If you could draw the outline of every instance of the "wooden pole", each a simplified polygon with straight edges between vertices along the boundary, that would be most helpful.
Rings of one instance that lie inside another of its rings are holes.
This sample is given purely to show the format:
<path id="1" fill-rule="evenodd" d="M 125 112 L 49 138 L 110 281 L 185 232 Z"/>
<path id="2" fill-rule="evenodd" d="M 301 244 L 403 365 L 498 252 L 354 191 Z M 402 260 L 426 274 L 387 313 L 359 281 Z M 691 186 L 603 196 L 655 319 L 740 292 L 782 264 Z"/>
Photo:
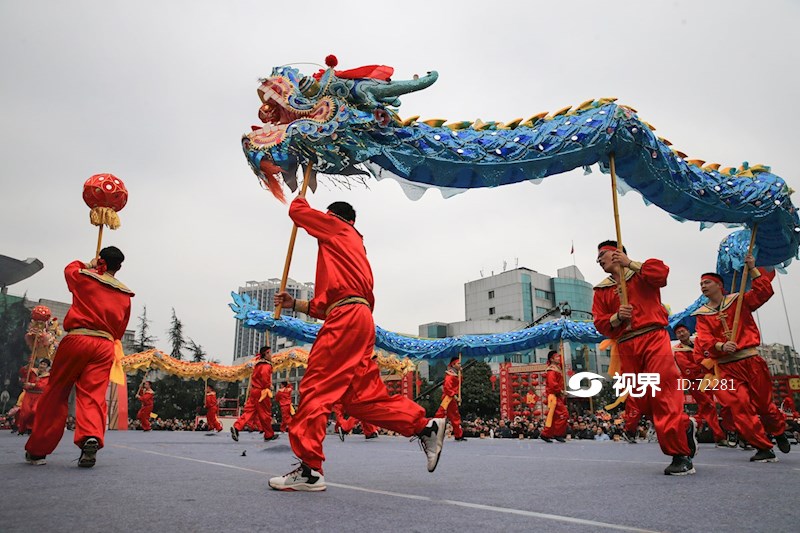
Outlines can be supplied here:
<path id="1" fill-rule="evenodd" d="M 749 272 L 746 263 L 743 269 L 740 282 L 740 286 L 734 318 L 733 326 L 731 332 L 731 338 L 728 340 L 735 342 L 737 337 L 738 329 L 745 290 Z M 752 227 L 751 236 L 748 248 L 748 255 L 752 254 L 754 246 L 758 224 L 757 223 Z"/>
<path id="2" fill-rule="evenodd" d="M 619 214 L 617 188 L 615 166 L 615 158 L 612 152 L 609 157 L 611 177 L 612 195 L 613 209 L 615 222 L 617 246 L 618 250 L 622 251 L 623 247 Z M 620 278 L 619 282 L 620 286 L 620 299 L 621 305 L 628 305 L 628 299 L 624 267 L 620 265 Z"/>
<path id="3" fill-rule="evenodd" d="M 30 375 L 35 359 L 35 352 L 37 348 L 38 340 L 38 335 L 34 337 L 34 340 L 31 354 L 28 367 L 28 370 L 25 377 L 25 382 L 29 382 Z"/>
<path id="4" fill-rule="evenodd" d="M 99 228 L 97 241 L 96 252 L 95 257 L 98 258 L 102 245 L 103 229 L 104 225 L 100 224 Z"/>
<path id="5" fill-rule="evenodd" d="M 462 355 L 459 351 L 459 379 L 458 400 L 458 404 L 461 405 L 462 399 L 462 365 L 461 367 L 462 361 Z"/>
<path id="6" fill-rule="evenodd" d="M 284 292 L 287 284 L 289 270 L 291 263 L 298 227 L 294 223 L 290 236 L 289 244 L 282 277 L 279 292 Z M 303 184 L 301 188 L 300 197 L 305 197 L 312 169 L 312 165 L 310 160 L 305 169 Z M 280 304 L 276 306 L 273 318 L 275 319 L 279 319 L 281 314 L 281 306 Z"/>

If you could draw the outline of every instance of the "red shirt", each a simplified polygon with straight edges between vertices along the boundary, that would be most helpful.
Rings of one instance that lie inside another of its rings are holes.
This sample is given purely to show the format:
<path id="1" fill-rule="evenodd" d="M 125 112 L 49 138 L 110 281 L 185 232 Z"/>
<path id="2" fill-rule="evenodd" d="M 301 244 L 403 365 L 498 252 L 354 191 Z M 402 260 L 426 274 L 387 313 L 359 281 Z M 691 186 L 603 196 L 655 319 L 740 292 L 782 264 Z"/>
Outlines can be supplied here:
<path id="1" fill-rule="evenodd" d="M 123 284 L 108 274 L 100 275 L 94 270 L 84 268 L 84 263 L 80 261 L 74 261 L 65 267 L 65 276 L 68 288 L 73 296 L 73 302 L 64 320 L 64 329 L 68 331 L 73 329 L 82 328 L 104 331 L 111 334 L 116 339 L 121 339 L 124 333 L 130 318 L 131 304 L 130 300 L 135 294 Z"/>
<path id="2" fill-rule="evenodd" d="M 283 387 L 278 390 L 275 397 L 281 407 L 287 407 L 291 405 L 291 397 L 293 389 L 290 385 L 284 389 Z"/>
<path id="3" fill-rule="evenodd" d="M 453 397 L 458 395 L 459 384 L 460 380 L 459 377 L 458 372 L 451 368 L 448 368 L 445 374 L 443 386 L 443 395 Z"/>
<path id="4" fill-rule="evenodd" d="M 681 377 L 692 380 L 703 377 L 707 371 L 703 368 L 695 358 L 692 347 L 680 343 L 673 347 L 673 352 L 676 363 L 681 373 Z"/>
<path id="5" fill-rule="evenodd" d="M 374 310 L 373 277 L 370 265 L 367 259 L 362 237 L 352 225 L 334 215 L 312 209 L 304 198 L 298 197 L 292 202 L 289 212 L 290 216 L 297 226 L 302 228 L 318 240 L 319 249 L 318 253 L 315 286 L 315 297 L 310 301 L 309 315 L 316 318 L 324 319 L 329 306 L 342 299 L 353 296 L 365 298 Z"/>
<path id="6" fill-rule="evenodd" d="M 562 371 L 548 368 L 546 375 L 546 382 L 545 386 L 546 394 L 550 394 L 559 395 L 563 390 L 564 384 Z"/>
<path id="7" fill-rule="evenodd" d="M 616 339 L 626 332 L 636 330 L 650 326 L 666 326 L 668 322 L 668 314 L 661 301 L 660 289 L 666 286 L 669 269 L 663 262 L 657 259 L 649 259 L 641 265 L 640 271 L 626 270 L 626 282 L 628 302 L 634 307 L 629 329 L 627 320 L 616 326 L 611 323 L 612 315 L 618 312 L 620 305 L 620 297 L 617 291 L 618 283 L 610 276 L 594 288 L 594 295 L 592 312 L 594 316 L 594 325 L 601 334 L 612 339 Z"/>
<path id="8" fill-rule="evenodd" d="M 151 390 L 143 390 L 140 394 L 138 398 L 141 404 L 142 408 L 152 408 L 154 404 L 154 392 Z"/>
<path id="9" fill-rule="evenodd" d="M 729 355 L 717 349 L 716 343 L 724 343 L 729 340 L 725 332 L 726 329 L 732 332 L 739 292 L 724 296 L 719 310 L 709 304 L 703 305 L 692 314 L 697 317 L 695 347 L 694 352 L 695 358 L 711 357 L 715 359 Z M 760 333 L 753 316 L 753 312 L 771 298 L 774 293 L 771 282 L 775 275 L 775 271 L 767 272 L 761 269 L 761 275 L 751 282 L 751 289 L 744 294 L 737 333 L 735 341 L 738 350 L 761 345 Z"/>
<path id="10" fill-rule="evenodd" d="M 204 405 L 206 409 L 217 409 L 218 405 L 216 393 L 212 391 L 207 393 L 205 397 L 205 405 Z"/>
<path id="11" fill-rule="evenodd" d="M 270 389 L 272 386 L 272 365 L 268 362 L 264 361 L 260 361 L 255 364 L 251 378 L 251 391 L 256 390 L 260 391 L 264 389 Z"/>

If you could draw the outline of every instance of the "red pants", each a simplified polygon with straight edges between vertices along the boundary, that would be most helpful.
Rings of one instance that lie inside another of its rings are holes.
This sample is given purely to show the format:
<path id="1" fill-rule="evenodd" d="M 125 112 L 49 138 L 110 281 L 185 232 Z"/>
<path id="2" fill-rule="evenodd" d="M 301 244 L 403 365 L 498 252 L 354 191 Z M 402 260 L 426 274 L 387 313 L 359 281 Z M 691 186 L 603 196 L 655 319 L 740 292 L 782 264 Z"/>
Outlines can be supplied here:
<path id="1" fill-rule="evenodd" d="M 720 382 L 720 387 L 725 385 L 732 386 L 733 390 L 717 390 L 716 394 L 721 400 L 730 409 L 734 424 L 739 435 L 756 448 L 765 450 L 772 449 L 773 445 L 767 434 L 782 435 L 786 428 L 785 415 L 772 403 L 772 381 L 766 362 L 759 356 L 753 356 L 746 359 L 719 365 L 721 379 L 729 382 Z"/>
<path id="2" fill-rule="evenodd" d="M 454 397 L 449 403 L 446 410 L 440 406 L 434 416 L 436 418 L 441 418 L 446 416 L 451 423 L 453 428 L 453 436 L 460 439 L 463 435 L 463 430 L 461 424 L 461 419 L 460 414 L 456 400 Z M 366 429 L 364 434 L 367 434 Z"/>
<path id="3" fill-rule="evenodd" d="M 329 416 L 335 403 L 341 401 L 345 411 L 352 416 L 407 436 L 419 434 L 428 422 L 423 408 L 402 395 L 390 396 L 380 376 L 380 370 L 372 359 L 375 339 L 375 327 L 369 307 L 358 304 L 335 307 L 328 316 L 319 332 L 308 359 L 308 366 L 300 384 L 299 392 L 302 399 L 290 426 L 289 437 L 293 452 L 303 463 L 320 472 L 325 458 L 322 448 Z"/>
<path id="4" fill-rule="evenodd" d="M 557 396 L 557 401 L 551 425 L 550 427 L 543 427 L 541 435 L 548 438 L 561 437 L 565 437 L 569 415 L 566 406 L 564 398 Z"/>
<path id="5" fill-rule="evenodd" d="M 16 418 L 17 421 L 18 433 L 25 433 L 28 429 L 32 429 L 37 406 L 42 395 L 41 392 L 26 391 L 21 405 Z"/>
<path id="6" fill-rule="evenodd" d="M 153 407 L 152 405 L 143 405 L 137 413 L 137 418 L 140 422 L 143 431 L 147 431 L 151 430 L 150 414 L 152 413 Z"/>
<path id="7" fill-rule="evenodd" d="M 73 385 L 76 385 L 76 426 L 74 434 L 74 442 L 80 448 L 88 437 L 94 437 L 98 439 L 101 449 L 104 444 L 104 435 L 106 426 L 107 406 L 105 397 L 109 381 L 110 370 L 115 358 L 114 343 L 104 338 L 80 335 L 67 335 L 60 343 L 51 370 L 48 386 L 40 399 L 31 436 L 26 444 L 25 448 L 32 456 L 47 455 L 53 452 L 63 435 L 68 411 L 68 401 Z"/>
<path id="8" fill-rule="evenodd" d="M 271 399 L 267 395 L 264 400 L 259 402 L 262 393 L 262 389 L 257 389 L 251 388 L 250 393 L 245 405 L 242 415 L 235 421 L 234 426 L 238 431 L 243 431 L 245 424 L 253 428 L 257 425 L 263 432 L 264 439 L 268 439 L 274 437 L 274 431 L 272 427 L 271 404 Z"/>
<path id="9" fill-rule="evenodd" d="M 726 435 L 720 426 L 718 416 L 716 405 L 712 391 L 700 391 L 697 383 L 695 382 L 691 391 L 691 394 L 697 404 L 698 412 L 698 416 L 705 420 L 714 435 L 714 439 L 718 442 L 725 439 Z"/>
<path id="10" fill-rule="evenodd" d="M 638 433 L 639 424 L 643 413 L 641 411 L 638 407 L 636 402 L 638 398 L 634 398 L 629 395 L 625 402 L 625 413 L 623 417 L 624 423 L 624 429 L 626 433 L 631 434 Z"/>
<path id="11" fill-rule="evenodd" d="M 280 431 L 287 432 L 290 423 L 292 419 L 291 411 L 291 407 L 288 405 L 280 405 L 281 415 L 281 422 Z"/>
<path id="12" fill-rule="evenodd" d="M 650 387 L 642 397 L 635 398 L 635 406 L 642 414 L 651 416 L 662 452 L 670 456 L 681 455 L 688 456 L 690 452 L 687 437 L 688 417 L 683 408 L 684 393 L 678 386 L 680 374 L 674 359 L 669 337 L 665 329 L 658 329 L 619 343 L 622 373 L 648 373 L 660 375 L 659 391 L 654 393 Z M 626 414 L 628 409 L 629 398 L 626 402 Z"/>
<path id="13" fill-rule="evenodd" d="M 217 431 L 221 431 L 223 429 L 221 424 L 217 417 L 218 412 L 218 408 L 208 408 L 206 415 L 207 419 L 207 423 L 210 429 Z"/>
<path id="14" fill-rule="evenodd" d="M 380 428 L 351 416 L 346 419 L 342 404 L 338 403 L 334 405 L 333 410 L 336 420 L 335 426 L 341 428 L 346 433 L 350 433 L 356 425 L 361 424 L 363 434 L 366 436 L 377 432 Z"/>

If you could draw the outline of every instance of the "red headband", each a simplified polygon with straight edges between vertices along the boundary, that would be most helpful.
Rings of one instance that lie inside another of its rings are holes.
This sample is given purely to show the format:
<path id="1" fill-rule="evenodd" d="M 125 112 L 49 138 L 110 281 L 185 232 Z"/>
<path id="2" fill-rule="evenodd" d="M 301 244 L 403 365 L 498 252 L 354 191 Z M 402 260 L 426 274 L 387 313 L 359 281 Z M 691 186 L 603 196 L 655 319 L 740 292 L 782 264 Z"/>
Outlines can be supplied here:
<path id="1" fill-rule="evenodd" d="M 723 284 L 721 280 L 715 276 L 706 274 L 701 276 L 701 281 L 706 280 L 710 280 L 716 283 L 721 285 Z"/>
<path id="2" fill-rule="evenodd" d="M 599 251 L 615 251 L 619 249 L 615 246 L 610 245 L 606 245 L 599 248 Z"/>

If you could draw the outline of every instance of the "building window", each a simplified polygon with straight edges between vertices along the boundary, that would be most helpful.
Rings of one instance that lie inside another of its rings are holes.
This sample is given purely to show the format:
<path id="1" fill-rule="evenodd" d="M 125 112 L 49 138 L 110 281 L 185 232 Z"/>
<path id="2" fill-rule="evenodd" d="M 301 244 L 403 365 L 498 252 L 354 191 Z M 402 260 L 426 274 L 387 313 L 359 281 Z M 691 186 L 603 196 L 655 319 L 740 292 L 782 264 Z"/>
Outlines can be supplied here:
<path id="1" fill-rule="evenodd" d="M 549 310 L 549 309 L 536 306 L 536 312 L 537 318 L 540 317 L 550 311 Z"/>
<path id="2" fill-rule="evenodd" d="M 494 315 L 496 311 L 495 308 L 496 307 L 490 307 L 489 310 L 489 315 Z"/>
<path id="3" fill-rule="evenodd" d="M 495 293 L 492 289 L 492 291 L 488 291 L 488 297 L 489 299 L 493 299 L 495 297 Z"/>
<path id="4" fill-rule="evenodd" d="M 552 292 L 545 291 L 540 289 L 535 289 L 535 296 L 536 298 L 545 300 L 554 301 L 554 296 Z"/>
<path id="5" fill-rule="evenodd" d="M 609 365 L 601 365 L 602 371 L 605 375 L 606 374 L 608 373 Z"/>

